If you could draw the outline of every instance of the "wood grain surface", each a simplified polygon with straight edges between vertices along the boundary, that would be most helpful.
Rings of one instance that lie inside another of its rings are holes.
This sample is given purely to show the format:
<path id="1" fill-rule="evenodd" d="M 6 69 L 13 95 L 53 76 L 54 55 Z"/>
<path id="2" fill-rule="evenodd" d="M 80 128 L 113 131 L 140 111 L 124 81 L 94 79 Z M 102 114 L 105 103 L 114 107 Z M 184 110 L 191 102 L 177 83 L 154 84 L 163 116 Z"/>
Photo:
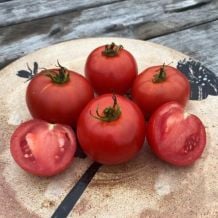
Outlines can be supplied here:
<path id="1" fill-rule="evenodd" d="M 218 204 L 217 200 L 218 190 L 217 158 L 218 152 L 217 146 L 218 138 L 217 132 L 218 120 L 216 109 L 218 105 L 217 96 L 208 96 L 205 100 L 188 102 L 187 111 L 199 116 L 205 125 L 207 133 L 207 146 L 201 158 L 192 166 L 183 168 L 171 166 L 157 159 L 150 150 L 146 142 L 143 148 L 136 158 L 127 163 L 116 166 L 102 166 L 90 183 L 71 212 L 69 217 L 78 217 L 82 218 L 93 217 L 99 218 L 106 217 L 114 217 L 118 218 L 129 217 L 174 217 L 178 218 L 193 217 L 215 218 L 218 214 Z M 50 217 L 66 195 L 81 177 L 92 161 L 88 158 L 83 159 L 77 158 L 69 169 L 60 175 L 50 178 L 41 178 L 30 175 L 18 167 L 10 155 L 9 146 L 10 136 L 19 123 L 31 118 L 25 102 L 26 79 L 16 75 L 19 70 L 27 70 L 27 63 L 32 67 L 34 62 L 38 61 L 39 67 L 49 68 L 54 66 L 58 57 L 59 61 L 68 68 L 83 74 L 86 59 L 91 50 L 101 44 L 106 44 L 112 40 L 122 45 L 133 54 L 136 59 L 139 71 L 149 66 L 159 64 L 164 62 L 169 63 L 176 67 L 178 61 L 189 57 L 179 52 L 150 42 L 118 38 L 93 38 L 85 40 L 75 40 L 55 45 L 39 50 L 16 61 L 0 71 L 0 128 L 1 132 L 0 143 L 1 150 L 0 155 L 0 217 L 15 218 L 40 218 Z M 66 49 L 70 50 L 66 54 Z"/>
<path id="2" fill-rule="evenodd" d="M 186 54 L 198 60 L 212 71 L 218 76 L 218 20 L 200 25 L 184 30 L 169 34 L 159 37 L 152 39 L 150 41 L 164 45 L 173 48 Z"/>
<path id="3" fill-rule="evenodd" d="M 103 5 L 111 4 L 115 2 L 120 2 L 123 0 L 82 0 L 84 1 L 76 0 L 71 1 L 67 0 L 58 1 L 60 0 L 49 0 L 51 1 L 43 0 L 35 0 L 37 1 L 32 0 L 28 1 L 24 0 L 17 0 L 5 1 L 3 0 L 0 10 L 1 18 L 0 23 L 0 27 L 5 26 L 11 25 L 24 22 L 31 21 L 35 19 L 45 18 L 45 17 L 57 15 L 75 11 L 82 10 L 89 8 L 97 7 Z"/>
<path id="4" fill-rule="evenodd" d="M 211 47 L 218 46 L 216 41 L 218 26 L 217 22 L 212 22 L 218 20 L 218 1 L 214 0 L 208 1 L 199 0 L 191 1 L 159 0 L 155 1 L 147 0 L 110 1 L 106 0 L 102 1 L 46 1 L 42 0 L 34 1 L 23 1 L 13 0 L 0 3 L 0 33 L 0 66 L 1 68 L 12 61 L 24 55 L 43 47 L 60 42 L 72 39 L 100 36 L 119 36 L 140 39 L 149 39 L 158 38 L 161 36 L 166 36 L 169 47 L 178 48 L 189 55 L 192 54 L 194 58 L 199 58 L 203 52 L 209 50 L 207 46 Z M 186 35 L 178 41 L 179 47 L 176 43 L 177 32 L 190 29 L 190 32 L 182 32 Z M 213 63 L 205 61 L 206 65 L 216 64 L 218 61 L 218 55 L 214 56 Z M 211 29 L 215 31 L 212 40 L 207 40 L 206 35 L 209 34 L 209 38 L 212 33 Z M 206 37 L 207 43 L 201 43 L 201 51 L 199 51 L 199 43 L 205 40 Z M 198 25 L 203 26 L 196 29 L 191 28 Z M 191 43 L 187 51 L 183 48 Z M 183 47 L 183 41 L 187 45 Z M 215 69 L 216 65 L 211 68 Z M 158 43 L 162 43 L 160 39 Z"/>

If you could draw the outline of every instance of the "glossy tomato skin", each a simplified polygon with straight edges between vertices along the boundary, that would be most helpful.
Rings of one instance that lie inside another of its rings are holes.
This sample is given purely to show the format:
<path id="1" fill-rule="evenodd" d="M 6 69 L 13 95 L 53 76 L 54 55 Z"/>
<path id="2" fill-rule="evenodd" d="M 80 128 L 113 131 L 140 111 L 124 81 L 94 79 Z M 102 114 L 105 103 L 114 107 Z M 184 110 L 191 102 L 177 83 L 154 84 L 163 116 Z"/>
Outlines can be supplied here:
<path id="1" fill-rule="evenodd" d="M 186 166 L 191 164 L 200 157 L 205 148 L 206 142 L 206 133 L 204 125 L 198 117 L 194 115 L 185 113 L 184 109 L 181 105 L 176 102 L 168 102 L 159 107 L 152 115 L 149 121 L 148 126 L 147 139 L 148 143 L 155 154 L 161 159 L 167 162 L 177 166 Z"/>
<path id="2" fill-rule="evenodd" d="M 124 49 L 120 50 L 117 56 L 112 57 L 108 57 L 102 54 L 106 46 L 101 46 L 92 51 L 89 55 L 86 62 L 85 67 L 85 74 L 87 78 L 90 82 L 94 89 L 97 94 L 99 95 L 113 92 L 122 95 L 126 93 L 131 87 L 135 78 L 136 78 L 138 72 L 137 67 L 136 61 L 131 53 Z"/>
<path id="3" fill-rule="evenodd" d="M 160 106 L 165 103 L 171 101 L 175 101 L 184 106 L 185 106 L 189 98 L 190 94 L 190 85 L 188 80 L 180 71 L 173 67 L 169 66 L 165 66 L 166 80 L 162 82 L 158 83 L 153 82 L 154 75 L 157 74 L 162 66 L 153 66 L 148 68 L 138 75 L 133 84 L 132 91 L 132 97 L 134 102 L 136 102 L 141 109 L 145 117 L 148 118 L 152 113 L 154 111 Z"/>
<path id="4" fill-rule="evenodd" d="M 121 96 L 117 95 L 117 100 L 121 110 L 121 116 L 116 120 L 109 122 L 105 122 L 97 119 L 93 117 L 97 108 L 98 108 L 100 115 L 106 107 L 113 105 L 112 94 L 105 94 L 91 101 L 85 108 L 82 112 L 80 116 L 78 121 L 77 134 L 80 144 L 86 154 L 92 159 L 97 162 L 104 164 L 118 164 L 126 162 L 133 158 L 139 151 L 143 145 L 145 137 L 145 125 L 143 115 L 137 105 L 131 101 Z"/>
<path id="5" fill-rule="evenodd" d="M 30 82 L 27 88 L 26 95 L 26 100 L 28 108 L 31 114 L 35 118 L 45 120 L 52 123 L 60 123 L 75 126 L 79 115 L 82 110 L 87 103 L 94 97 L 94 93 L 93 89 L 87 80 L 81 75 L 75 72 L 68 70 L 69 74 L 69 81 L 63 84 L 57 84 L 52 81 L 50 77 L 46 76 L 46 71 L 43 71 L 36 75 Z M 57 72 L 57 69 L 53 69 L 49 71 L 53 73 Z"/>
<path id="6" fill-rule="evenodd" d="M 68 126 L 60 124 L 50 124 L 44 121 L 35 119 L 24 122 L 20 126 L 19 125 L 11 137 L 10 146 L 11 154 L 18 165 L 26 171 L 32 174 L 39 176 L 53 176 L 63 171 L 70 166 L 73 160 L 76 147 L 76 138 L 74 133 L 72 129 Z"/>

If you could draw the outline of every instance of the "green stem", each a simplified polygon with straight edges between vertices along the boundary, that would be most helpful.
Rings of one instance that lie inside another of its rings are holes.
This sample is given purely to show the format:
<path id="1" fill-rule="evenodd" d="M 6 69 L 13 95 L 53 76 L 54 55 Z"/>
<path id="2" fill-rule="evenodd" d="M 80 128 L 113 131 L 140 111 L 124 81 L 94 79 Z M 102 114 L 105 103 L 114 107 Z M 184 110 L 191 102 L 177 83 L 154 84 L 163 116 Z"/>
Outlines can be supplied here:
<path id="1" fill-rule="evenodd" d="M 166 75 L 167 77 L 165 67 L 165 62 L 160 68 L 159 73 L 154 75 L 153 80 L 152 79 L 153 83 L 160 83 L 165 81 L 166 79 Z"/>
<path id="2" fill-rule="evenodd" d="M 53 82 L 57 84 L 63 84 L 68 82 L 69 80 L 69 73 L 67 69 L 61 65 L 60 65 L 59 61 L 57 61 L 59 69 L 57 70 L 59 71 L 53 70 L 46 70 L 46 76 L 48 76 L 52 81 Z"/>
<path id="3" fill-rule="evenodd" d="M 102 55 L 106 56 L 107 57 L 113 57 L 118 55 L 121 49 L 123 49 L 123 47 L 124 46 L 120 45 L 119 46 L 112 42 L 111 44 L 105 46 L 105 50 L 102 51 Z"/>
<path id="4" fill-rule="evenodd" d="M 117 98 L 116 95 L 113 94 L 112 96 L 113 102 L 113 106 L 106 107 L 103 111 L 101 116 L 100 112 L 99 114 L 98 106 L 96 110 L 96 115 L 93 115 L 90 110 L 90 115 L 96 119 L 97 119 L 104 122 L 110 122 L 116 120 L 120 117 L 121 113 L 120 107 L 119 106 L 117 102 Z"/>

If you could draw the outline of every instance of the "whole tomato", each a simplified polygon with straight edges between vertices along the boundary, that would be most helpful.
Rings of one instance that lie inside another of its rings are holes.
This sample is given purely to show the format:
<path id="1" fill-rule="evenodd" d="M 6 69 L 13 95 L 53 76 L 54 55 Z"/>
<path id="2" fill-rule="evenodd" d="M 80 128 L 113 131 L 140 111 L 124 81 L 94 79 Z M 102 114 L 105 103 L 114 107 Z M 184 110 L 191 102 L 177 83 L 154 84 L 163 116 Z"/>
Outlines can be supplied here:
<path id="1" fill-rule="evenodd" d="M 99 47 L 92 51 L 89 55 L 86 62 L 85 67 L 85 74 L 88 79 L 93 87 L 96 93 L 100 95 L 101 94 L 109 93 L 113 92 L 122 95 L 126 93 L 131 87 L 133 82 L 137 75 L 137 65 L 135 60 L 132 54 L 126 50 L 122 46 L 118 46 L 113 43 L 112 44 Z"/>
<path id="2" fill-rule="evenodd" d="M 118 164 L 126 162 L 134 157 L 139 151 L 143 145 L 145 137 L 145 124 L 143 115 L 138 107 L 135 103 L 124 97 L 117 95 L 105 94 L 90 101 L 80 115 L 77 128 L 77 134 L 81 147 L 88 156 L 95 161 L 104 164 Z"/>
<path id="3" fill-rule="evenodd" d="M 91 86 L 87 80 L 81 75 L 75 72 L 69 70 L 65 68 L 59 64 L 59 68 L 55 69 L 50 69 L 42 71 L 33 78 L 30 82 L 27 88 L 26 95 L 26 100 L 28 108 L 32 116 L 35 118 L 41 119 L 53 123 L 60 123 L 75 126 L 80 113 L 84 107 L 94 96 L 94 92 Z"/>
<path id="4" fill-rule="evenodd" d="M 175 101 L 184 106 L 185 106 L 189 98 L 190 94 L 190 85 L 188 80 L 180 71 L 173 67 L 169 66 L 161 65 L 163 66 L 153 66 L 148 68 L 138 75 L 133 84 L 132 90 L 131 94 L 134 102 L 136 102 L 143 112 L 145 117 L 148 118 L 152 113 L 156 109 L 161 105 L 167 102 L 171 101 Z"/>
<path id="5" fill-rule="evenodd" d="M 153 151 L 159 158 L 165 161 L 174 165 L 181 166 L 186 166 L 191 164 L 195 162 L 201 155 L 205 147 L 206 143 L 206 133 L 204 125 L 198 117 L 194 115 L 185 113 L 184 109 L 181 105 L 176 102 L 169 102 L 162 105 L 154 112 L 149 120 L 148 124 L 147 133 L 147 140 Z"/>
<path id="6" fill-rule="evenodd" d="M 35 119 L 24 122 L 19 126 L 18 126 L 15 131 L 11 137 L 10 146 L 11 153 L 14 159 L 18 165 L 28 172 L 40 176 L 52 176 L 60 173 L 70 166 L 73 160 L 76 149 L 76 138 L 74 133 L 71 127 L 65 125 L 59 124 L 51 124 L 41 120 Z"/>

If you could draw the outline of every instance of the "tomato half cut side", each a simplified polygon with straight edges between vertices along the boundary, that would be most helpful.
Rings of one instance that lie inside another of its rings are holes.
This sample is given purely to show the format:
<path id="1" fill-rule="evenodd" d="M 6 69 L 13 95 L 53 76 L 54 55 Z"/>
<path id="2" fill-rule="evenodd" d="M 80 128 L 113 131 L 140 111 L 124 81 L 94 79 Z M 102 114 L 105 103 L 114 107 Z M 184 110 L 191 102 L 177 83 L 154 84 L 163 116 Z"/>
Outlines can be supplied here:
<path id="1" fill-rule="evenodd" d="M 191 164 L 200 157 L 205 148 L 206 142 L 206 133 L 204 125 L 198 117 L 194 115 L 185 113 L 185 112 L 182 106 L 175 102 L 168 102 L 157 109 L 152 115 L 149 121 L 148 126 L 148 130 L 147 137 L 148 143 L 155 154 L 161 159 L 165 161 L 174 165 L 181 166 L 186 166 Z"/>
<path id="2" fill-rule="evenodd" d="M 52 176 L 57 174 L 63 171 L 70 166 L 74 156 L 76 148 L 76 140 L 75 135 L 73 131 L 69 126 L 58 124 L 51 124 L 41 120 L 34 119 L 23 123 L 19 126 L 12 135 L 11 139 L 10 146 L 11 153 L 14 159 L 19 166 L 28 172 L 40 176 Z"/>

